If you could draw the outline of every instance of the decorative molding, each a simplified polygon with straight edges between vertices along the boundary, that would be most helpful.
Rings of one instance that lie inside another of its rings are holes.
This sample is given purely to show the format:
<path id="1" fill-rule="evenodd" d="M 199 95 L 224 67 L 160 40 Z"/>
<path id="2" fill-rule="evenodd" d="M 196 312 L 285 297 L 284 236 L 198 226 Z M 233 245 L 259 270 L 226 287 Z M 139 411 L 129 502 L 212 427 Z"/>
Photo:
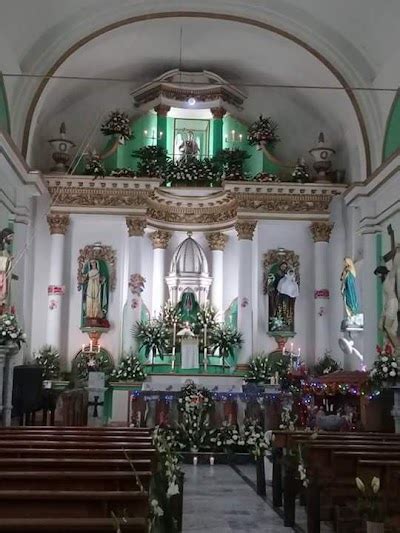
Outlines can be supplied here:
<path id="1" fill-rule="evenodd" d="M 166 249 L 168 245 L 170 239 L 172 235 L 171 232 L 159 230 L 158 230 L 149 235 L 151 240 L 152 240 L 153 248 L 156 249 Z"/>
<path id="2" fill-rule="evenodd" d="M 330 293 L 328 289 L 318 289 L 314 291 L 314 299 L 329 299 L 330 297 Z"/>
<path id="3" fill-rule="evenodd" d="M 313 222 L 310 226 L 310 232 L 311 230 L 312 237 L 315 243 L 320 242 L 329 242 L 332 230 L 334 225 L 332 223 L 324 222 Z"/>
<path id="4" fill-rule="evenodd" d="M 228 240 L 228 236 L 220 232 L 217 232 L 206 235 L 206 237 L 211 251 L 224 251 L 225 247 L 226 244 Z"/>
<path id="5" fill-rule="evenodd" d="M 51 235 L 58 234 L 65 235 L 69 226 L 70 218 L 68 214 L 58 213 L 49 213 L 47 216 L 47 221 L 49 225 L 49 230 Z"/>
<path id="6" fill-rule="evenodd" d="M 126 217 L 126 222 L 128 230 L 129 237 L 138 236 L 143 236 L 145 228 L 146 228 L 147 222 L 146 218 L 140 217 Z"/>
<path id="7" fill-rule="evenodd" d="M 240 240 L 252 240 L 257 223 L 257 221 L 239 221 L 235 224 L 235 228 L 237 232 L 238 238 Z"/>
<path id="8" fill-rule="evenodd" d="M 222 107 L 214 107 L 216 108 L 211 108 L 210 110 L 214 119 L 223 119 L 226 113 L 226 110 Z"/>
<path id="9" fill-rule="evenodd" d="M 171 107 L 167 105 L 163 104 L 158 104 L 158 105 L 154 107 L 154 110 L 157 114 L 157 116 L 162 117 L 167 117 L 169 110 L 170 112 Z"/>
<path id="10" fill-rule="evenodd" d="M 76 207 L 93 208 L 139 208 L 146 209 L 146 201 L 147 193 L 143 191 L 131 191 L 117 190 L 115 191 L 96 189 L 91 190 L 74 188 L 63 189 L 49 188 L 49 192 L 57 207 L 67 207 L 72 208 Z"/>

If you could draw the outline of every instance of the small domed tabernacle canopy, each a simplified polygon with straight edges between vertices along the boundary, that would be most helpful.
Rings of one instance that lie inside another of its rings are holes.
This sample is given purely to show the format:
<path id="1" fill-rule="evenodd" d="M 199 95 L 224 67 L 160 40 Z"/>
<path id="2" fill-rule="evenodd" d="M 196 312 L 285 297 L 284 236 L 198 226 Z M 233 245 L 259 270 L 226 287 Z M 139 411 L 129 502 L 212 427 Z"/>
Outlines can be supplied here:
<path id="1" fill-rule="evenodd" d="M 180 244 L 175 252 L 171 263 L 170 274 L 174 274 L 179 276 L 208 275 L 208 262 L 205 253 L 202 248 L 192 237 L 190 232 L 188 232 L 188 237 Z"/>

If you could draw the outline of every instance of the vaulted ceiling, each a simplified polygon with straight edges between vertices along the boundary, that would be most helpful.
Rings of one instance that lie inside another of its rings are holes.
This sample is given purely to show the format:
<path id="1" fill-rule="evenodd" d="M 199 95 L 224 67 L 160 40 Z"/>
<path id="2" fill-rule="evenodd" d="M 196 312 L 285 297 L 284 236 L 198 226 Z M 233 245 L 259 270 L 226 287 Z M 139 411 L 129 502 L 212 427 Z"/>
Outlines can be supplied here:
<path id="1" fill-rule="evenodd" d="M 382 80 L 396 88 L 397 80 L 387 75 L 396 61 L 400 4 L 397 0 L 384 0 L 384 6 L 374 0 L 246 0 L 170 0 L 112 0 L 70 0 L 66 1 L 42 0 L 0 0 L 0 68 L 4 73 L 51 74 L 73 77 L 116 78 L 125 82 L 105 81 L 53 80 L 46 84 L 39 79 L 5 77 L 9 96 L 14 140 L 25 150 L 30 146 L 29 159 L 36 165 L 43 154 L 41 147 L 61 119 L 66 119 L 76 140 L 102 110 L 109 110 L 117 106 L 132 110 L 129 94 L 135 87 L 171 68 L 179 66 L 189 70 L 211 70 L 240 85 L 249 96 L 243 118 L 249 121 L 262 112 L 273 116 L 281 124 L 281 136 L 285 140 L 282 156 L 289 157 L 308 148 L 319 129 L 325 129 L 339 147 L 344 144 L 341 162 L 350 169 L 353 179 L 360 180 L 366 177 L 369 160 L 374 168 L 379 162 L 385 119 L 394 94 L 357 91 L 350 94 L 343 90 L 293 89 L 265 88 L 263 84 L 342 87 L 372 87 Z M 182 55 L 180 61 L 180 33 L 182 27 Z"/>

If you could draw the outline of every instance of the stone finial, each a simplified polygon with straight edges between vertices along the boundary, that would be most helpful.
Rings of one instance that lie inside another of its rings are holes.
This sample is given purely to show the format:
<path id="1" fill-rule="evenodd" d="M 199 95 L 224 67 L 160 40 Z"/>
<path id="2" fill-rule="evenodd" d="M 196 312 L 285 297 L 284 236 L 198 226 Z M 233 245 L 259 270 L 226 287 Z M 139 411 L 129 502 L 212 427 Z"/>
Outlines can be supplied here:
<path id="1" fill-rule="evenodd" d="M 143 236 L 147 223 L 146 219 L 141 217 L 126 217 L 126 222 L 128 230 L 129 237 L 136 236 Z"/>
<path id="2" fill-rule="evenodd" d="M 256 226 L 257 222 L 255 221 L 238 221 L 235 225 L 235 227 L 238 237 L 239 240 L 252 240 Z"/>
<path id="3" fill-rule="evenodd" d="M 228 236 L 220 232 L 214 232 L 216 233 L 211 233 L 206 236 L 209 246 L 212 251 L 217 251 L 215 250 L 223 251 L 225 247 L 226 243 L 228 239 Z"/>
<path id="4" fill-rule="evenodd" d="M 331 233 L 333 228 L 334 224 L 328 222 L 324 222 L 314 222 L 310 225 L 310 229 L 314 242 L 329 242 Z"/>
<path id="5" fill-rule="evenodd" d="M 171 108 L 170 106 L 163 104 L 158 104 L 158 105 L 154 107 L 154 111 L 156 112 L 158 116 L 166 117 Z"/>
<path id="6" fill-rule="evenodd" d="M 222 119 L 226 113 L 226 110 L 222 107 L 214 107 L 216 108 L 211 108 L 210 110 L 214 119 Z"/>
<path id="7" fill-rule="evenodd" d="M 149 235 L 152 241 L 154 250 L 155 249 L 166 249 L 168 245 L 170 239 L 172 235 L 169 231 L 158 230 Z"/>
<path id="8" fill-rule="evenodd" d="M 70 219 L 69 214 L 57 213 L 49 213 L 47 216 L 47 221 L 49 225 L 49 230 L 51 235 L 58 234 L 65 235 L 69 225 Z"/>

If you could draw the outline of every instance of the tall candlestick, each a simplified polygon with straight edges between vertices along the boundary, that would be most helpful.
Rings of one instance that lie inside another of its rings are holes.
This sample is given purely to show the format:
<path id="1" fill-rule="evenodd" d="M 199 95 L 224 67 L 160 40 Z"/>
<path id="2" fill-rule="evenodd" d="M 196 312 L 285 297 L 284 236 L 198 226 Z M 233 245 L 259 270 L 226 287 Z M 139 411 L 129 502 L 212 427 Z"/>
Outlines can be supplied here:
<path id="1" fill-rule="evenodd" d="M 90 340 L 89 349 L 90 353 L 91 352 L 93 351 L 93 342 L 94 341 Z"/>
<path id="2" fill-rule="evenodd" d="M 173 349 L 176 345 L 176 330 L 177 324 L 176 326 L 176 322 L 174 319 L 173 326 Z"/>
<path id="3" fill-rule="evenodd" d="M 286 349 L 286 345 L 283 345 L 282 350 L 282 356 L 286 355 L 285 354 Z"/>
<path id="4" fill-rule="evenodd" d="M 81 351 L 84 352 L 85 350 L 85 344 L 82 344 Z"/>
<path id="5" fill-rule="evenodd" d="M 292 341 L 291 346 L 291 353 L 293 353 L 293 347 L 294 345 Z"/>

